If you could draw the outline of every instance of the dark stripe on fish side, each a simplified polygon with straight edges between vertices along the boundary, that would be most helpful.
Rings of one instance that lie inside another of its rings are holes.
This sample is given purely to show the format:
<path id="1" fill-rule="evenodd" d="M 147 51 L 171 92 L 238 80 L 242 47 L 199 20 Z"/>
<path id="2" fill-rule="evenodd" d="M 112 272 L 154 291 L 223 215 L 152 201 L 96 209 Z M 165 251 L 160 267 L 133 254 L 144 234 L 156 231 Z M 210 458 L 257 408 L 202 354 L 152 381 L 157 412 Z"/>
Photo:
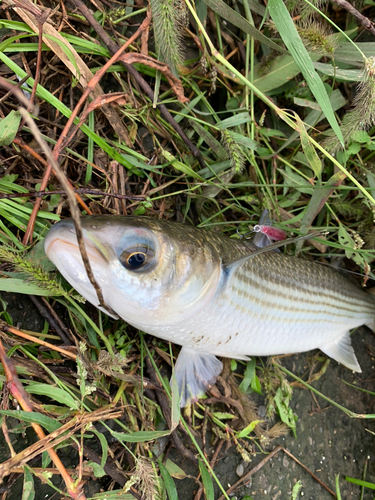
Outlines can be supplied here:
<path id="1" fill-rule="evenodd" d="M 239 297 L 241 297 L 245 300 L 248 300 L 250 304 L 255 304 L 265 309 L 287 311 L 293 313 L 300 313 L 321 315 L 326 314 L 340 318 L 354 317 L 349 313 L 354 313 L 359 314 L 363 313 L 363 309 L 355 308 L 351 308 L 351 309 L 339 306 L 337 303 L 329 303 L 327 302 L 321 303 L 305 300 L 305 298 L 297 297 L 292 298 L 289 296 L 283 296 L 283 300 L 287 303 L 284 305 L 274 301 L 272 296 L 268 299 L 263 299 L 245 290 L 238 288 L 233 284 L 232 284 L 230 293 L 232 302 L 234 301 L 233 292 Z M 301 307 L 298 307 L 287 305 L 288 301 L 295 305 L 296 299 L 301 303 Z M 316 307 L 313 309 L 307 309 L 303 307 L 304 303 L 308 303 Z M 340 314 L 331 309 L 346 311 L 350 314 Z M 238 306 L 242 306 L 239 302 Z"/>
<path id="2" fill-rule="evenodd" d="M 247 274 L 253 274 L 261 279 L 274 284 L 285 286 L 289 288 L 304 289 L 309 286 L 317 290 L 334 293 L 335 296 L 339 295 L 351 299 L 354 297 L 375 305 L 373 298 L 371 298 L 362 290 L 336 271 L 305 260 L 284 255 L 273 252 L 269 252 L 251 258 L 239 268 L 235 275 L 239 275 L 240 270 Z"/>
<path id="3" fill-rule="evenodd" d="M 350 301 L 340 295 L 336 294 L 325 293 L 321 291 L 316 291 L 296 286 L 297 287 L 285 287 L 282 298 L 287 302 L 298 301 L 315 306 L 325 306 L 328 302 L 332 306 L 338 309 L 351 312 L 361 310 L 371 315 L 375 315 L 375 306 L 371 307 L 367 301 L 361 300 L 354 298 Z M 232 278 L 231 287 L 236 287 L 238 291 L 242 289 L 236 285 L 236 280 L 240 283 L 244 284 L 247 288 L 256 290 L 270 297 L 270 301 L 275 295 L 275 289 L 268 285 L 267 279 L 258 277 L 262 282 L 260 283 L 252 278 L 243 274 L 238 273 Z M 298 293 L 298 295 L 290 294 L 290 291 Z M 318 300 L 310 299 L 315 296 Z M 282 284 L 277 284 L 277 286 L 285 286 Z M 345 308 L 344 304 L 350 306 Z"/>
<path id="4" fill-rule="evenodd" d="M 291 318 L 283 318 L 272 316 L 272 309 L 268 312 L 264 312 L 253 310 L 249 311 L 249 309 L 244 306 L 238 304 L 231 299 L 229 299 L 229 305 L 234 309 L 239 312 L 248 317 L 250 315 L 257 321 L 262 321 L 265 323 L 272 321 L 277 323 L 292 324 L 297 324 L 300 326 L 310 324 L 327 323 L 337 325 L 343 325 L 344 321 L 333 320 L 326 318 L 305 318 L 301 319 Z M 351 318 L 347 316 L 343 319 L 347 321 L 350 319 L 359 319 L 357 318 Z M 348 326 L 348 329 L 356 327 L 354 326 Z"/>
<path id="5" fill-rule="evenodd" d="M 233 279 L 236 279 L 248 286 L 251 286 L 271 295 L 274 295 L 275 291 L 270 285 L 285 287 L 285 289 L 312 296 L 318 297 L 321 302 L 325 299 L 337 301 L 349 306 L 353 306 L 353 301 L 356 301 L 359 306 L 374 313 L 375 317 L 375 302 L 374 297 L 364 292 L 345 280 L 337 284 L 342 286 L 337 290 L 320 288 L 315 285 L 310 283 L 306 284 L 294 281 L 289 278 L 287 279 L 283 276 L 279 276 L 270 278 L 267 272 L 262 271 L 262 275 L 258 272 L 255 267 L 251 269 L 242 267 L 234 274 Z M 349 290 L 346 294 L 343 290 L 342 285 L 348 285 Z M 255 282 L 254 277 L 259 279 Z"/>

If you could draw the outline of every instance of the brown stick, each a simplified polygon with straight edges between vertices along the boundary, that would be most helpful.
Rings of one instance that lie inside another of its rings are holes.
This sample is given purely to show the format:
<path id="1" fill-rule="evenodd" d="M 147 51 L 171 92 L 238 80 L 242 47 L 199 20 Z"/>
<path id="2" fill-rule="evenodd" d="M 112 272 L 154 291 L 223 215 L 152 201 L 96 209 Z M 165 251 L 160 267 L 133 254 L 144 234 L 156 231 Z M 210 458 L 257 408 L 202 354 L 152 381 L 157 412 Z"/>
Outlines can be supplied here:
<path id="1" fill-rule="evenodd" d="M 337 498 L 336 494 L 315 475 L 295 457 L 282 446 L 278 446 L 273 450 L 258 464 L 254 467 L 246 474 L 225 492 L 229 495 L 242 484 L 250 479 L 250 477 L 260 470 L 264 465 L 280 451 L 284 452 L 301 466 L 323 487 L 335 498 Z M 224 494 L 217 500 L 224 500 Z"/>
<path id="2" fill-rule="evenodd" d="M 83 0 L 71 0 L 80 11 L 108 48 L 111 53 L 114 54 L 118 51 L 118 46 L 105 31 L 95 19 L 90 11 L 82 1 Z M 188 138 L 178 123 L 177 123 L 164 104 L 158 102 L 157 106 L 165 119 L 178 134 L 189 149 L 194 157 L 198 161 L 202 168 L 206 168 L 206 165 L 200 151 L 196 147 Z M 154 102 L 154 93 L 148 84 L 134 67 L 121 60 L 120 61 L 137 83 L 143 90 L 152 102 Z"/>
<path id="3" fill-rule="evenodd" d="M 33 407 L 26 392 L 19 380 L 15 369 L 10 361 L 7 357 L 3 346 L 0 340 L 0 358 L 3 365 L 10 391 L 15 399 L 16 398 L 24 411 L 31 412 L 33 411 Z M 77 482 L 72 480 L 61 461 L 56 452 L 52 448 L 47 450 L 56 467 L 59 471 L 66 485 L 68 494 L 70 494 L 71 498 L 78 500 L 85 500 L 86 497 L 83 491 L 83 485 L 81 481 Z M 41 440 L 46 437 L 45 433 L 39 424 L 31 423 L 31 424 L 39 439 Z"/>
<path id="4" fill-rule="evenodd" d="M 19 110 L 21 115 L 25 120 L 39 145 L 40 145 L 47 158 L 50 169 L 54 168 L 55 174 L 63 187 L 68 197 L 70 209 L 76 232 L 77 241 L 87 276 L 97 295 L 100 306 L 113 316 L 117 316 L 115 312 L 107 305 L 105 303 L 102 291 L 93 274 L 91 266 L 86 249 L 83 237 L 82 229 L 80 221 L 80 212 L 76 202 L 76 199 L 74 194 L 65 175 L 60 168 L 56 160 L 49 149 L 47 144 L 42 137 L 35 123 L 27 111 L 21 108 Z M 60 140 L 57 142 L 61 144 Z M 55 147 L 56 150 L 57 143 Z"/>
<path id="5" fill-rule="evenodd" d="M 49 343 L 38 338 L 21 331 L 14 327 L 8 326 L 4 326 L 3 329 L 4 331 L 25 339 L 43 346 L 60 353 L 76 362 L 77 358 L 76 354 Z"/>
<path id="6" fill-rule="evenodd" d="M 88 84 L 67 122 L 60 136 L 53 149 L 53 157 L 55 161 L 55 172 L 61 183 L 61 179 L 57 173 L 58 168 L 57 163 L 62 149 L 67 146 L 72 139 L 78 129 L 77 127 L 73 131 L 68 138 L 69 132 L 79 111 L 89 95 L 94 89 L 96 85 L 112 64 L 114 64 L 120 56 L 127 48 L 141 33 L 143 28 L 143 24 L 149 23 L 151 19 L 147 17 L 142 24 L 134 34 L 110 59 L 95 75 Z M 23 244 L 27 244 L 31 238 L 37 214 L 40 208 L 41 200 L 37 199 L 34 205 L 29 221 L 26 232 L 23 239 Z M 52 168 L 52 162 L 49 161 L 39 190 L 45 190 L 48 183 Z M 101 292 L 96 285 L 95 289 L 99 293 L 98 297 L 100 302 L 102 301 Z M 92 284 L 95 282 L 92 273 L 87 274 Z M 78 243 L 80 241 L 78 237 L 79 229 L 77 232 Z M 72 212 L 73 220 L 74 216 Z M 90 269 L 90 265 L 87 267 Z"/>
<path id="7" fill-rule="evenodd" d="M 17 137 L 13 138 L 13 143 L 19 146 L 30 154 L 40 162 L 43 166 L 47 167 L 47 162 L 35 151 L 21 139 Z M 90 209 L 83 201 L 77 193 L 76 196 L 77 200 L 85 211 L 90 215 L 92 215 L 92 211 Z"/>
<path id="8" fill-rule="evenodd" d="M 103 192 L 99 190 L 83 188 L 80 188 L 71 190 L 76 194 L 80 193 L 81 194 L 106 197 L 111 197 L 119 199 L 123 199 L 139 201 L 144 201 L 147 197 L 140 195 L 123 195 L 115 193 L 111 193 Z M 28 197 L 34 197 L 38 198 L 46 196 L 53 195 L 57 194 L 66 196 L 66 192 L 62 190 L 56 190 L 52 191 L 40 191 L 24 193 L 0 193 L 0 199 L 10 199 Z"/>
<path id="9" fill-rule="evenodd" d="M 355 18 L 359 20 L 363 27 L 369 31 L 375 36 L 375 28 L 374 23 L 364 16 L 347 1 L 345 0 L 331 0 L 331 2 L 341 7 L 346 10 L 355 17 Z"/>
<path id="10" fill-rule="evenodd" d="M 72 341 L 69 338 L 70 334 L 69 331 L 64 331 L 60 324 L 58 317 L 54 311 L 49 305 L 47 301 L 42 302 L 38 298 L 33 295 L 28 295 L 38 310 L 41 315 L 56 332 L 60 338 L 62 342 L 66 345 L 71 345 Z"/>

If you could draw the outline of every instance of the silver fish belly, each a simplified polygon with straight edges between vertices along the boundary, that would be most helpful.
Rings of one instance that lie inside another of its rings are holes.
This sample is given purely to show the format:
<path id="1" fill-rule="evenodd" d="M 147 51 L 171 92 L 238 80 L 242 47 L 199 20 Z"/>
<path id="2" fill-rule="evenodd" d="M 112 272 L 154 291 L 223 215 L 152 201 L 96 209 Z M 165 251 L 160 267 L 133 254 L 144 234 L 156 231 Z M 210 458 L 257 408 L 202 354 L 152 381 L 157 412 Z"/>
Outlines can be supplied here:
<path id="1" fill-rule="evenodd" d="M 141 330 L 183 346 L 175 368 L 183 406 L 189 399 L 195 399 L 220 372 L 221 366 L 215 355 L 243 359 L 253 355 L 260 356 L 302 352 L 318 348 L 352 370 L 360 371 L 350 340 L 350 329 L 365 324 L 372 327 L 374 322 L 375 298 L 358 288 L 334 270 L 300 259 L 273 252 L 252 256 L 252 248 L 221 235 L 170 222 L 138 217 L 98 217 L 82 218 L 84 237 L 88 245 L 90 261 L 106 302 L 119 316 Z M 45 244 L 46 253 L 66 278 L 80 293 L 97 306 L 97 298 L 84 270 L 71 221 L 64 221 L 55 225 L 47 236 Z"/>

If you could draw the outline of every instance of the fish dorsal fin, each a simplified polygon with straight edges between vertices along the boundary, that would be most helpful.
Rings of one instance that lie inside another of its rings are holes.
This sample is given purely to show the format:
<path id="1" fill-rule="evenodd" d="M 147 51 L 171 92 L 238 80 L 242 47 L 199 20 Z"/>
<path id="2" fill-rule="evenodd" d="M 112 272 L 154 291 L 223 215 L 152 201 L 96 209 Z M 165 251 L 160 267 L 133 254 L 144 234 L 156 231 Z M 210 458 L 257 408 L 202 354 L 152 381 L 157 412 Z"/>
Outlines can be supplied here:
<path id="1" fill-rule="evenodd" d="M 320 349 L 326 354 L 348 368 L 356 372 L 360 372 L 362 371 L 360 366 L 355 355 L 352 345 L 351 344 L 350 333 L 349 331 L 334 341 L 329 344 L 325 346 L 321 346 Z"/>
<path id="2" fill-rule="evenodd" d="M 214 383 L 222 370 L 223 365 L 213 354 L 199 351 L 188 347 L 182 347 L 175 366 L 174 371 L 175 376 L 178 386 L 180 398 L 180 406 L 183 407 L 190 403 L 194 402 L 205 393 L 209 384 Z"/>
<path id="3" fill-rule="evenodd" d="M 267 246 L 262 248 L 258 248 L 254 249 L 254 247 L 249 249 L 249 254 L 232 260 L 228 262 L 223 262 L 222 266 L 224 270 L 229 271 L 233 271 L 246 262 L 250 259 L 258 255 L 265 253 L 292 243 L 309 239 L 323 235 L 321 232 L 314 232 L 309 234 L 275 242 Z"/>

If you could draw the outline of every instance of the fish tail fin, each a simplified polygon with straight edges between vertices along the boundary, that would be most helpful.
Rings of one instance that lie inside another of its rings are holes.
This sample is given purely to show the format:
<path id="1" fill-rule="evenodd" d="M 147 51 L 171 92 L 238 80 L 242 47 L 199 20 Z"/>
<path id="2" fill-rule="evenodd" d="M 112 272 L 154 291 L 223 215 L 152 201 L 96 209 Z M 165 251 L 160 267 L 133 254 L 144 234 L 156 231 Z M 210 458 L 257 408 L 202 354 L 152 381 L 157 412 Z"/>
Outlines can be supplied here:
<path id="1" fill-rule="evenodd" d="M 178 386 L 180 398 L 180 406 L 183 407 L 191 402 L 195 402 L 198 398 L 204 394 L 209 384 L 214 382 L 222 370 L 223 364 L 212 354 L 198 351 L 194 349 L 186 347 L 182 347 L 174 368 L 174 373 Z"/>
<path id="2" fill-rule="evenodd" d="M 351 370 L 355 371 L 360 373 L 362 371 L 354 352 L 354 350 L 351 344 L 350 331 L 347 331 L 340 337 L 326 346 L 325 346 L 319 348 L 326 354 Z"/>

